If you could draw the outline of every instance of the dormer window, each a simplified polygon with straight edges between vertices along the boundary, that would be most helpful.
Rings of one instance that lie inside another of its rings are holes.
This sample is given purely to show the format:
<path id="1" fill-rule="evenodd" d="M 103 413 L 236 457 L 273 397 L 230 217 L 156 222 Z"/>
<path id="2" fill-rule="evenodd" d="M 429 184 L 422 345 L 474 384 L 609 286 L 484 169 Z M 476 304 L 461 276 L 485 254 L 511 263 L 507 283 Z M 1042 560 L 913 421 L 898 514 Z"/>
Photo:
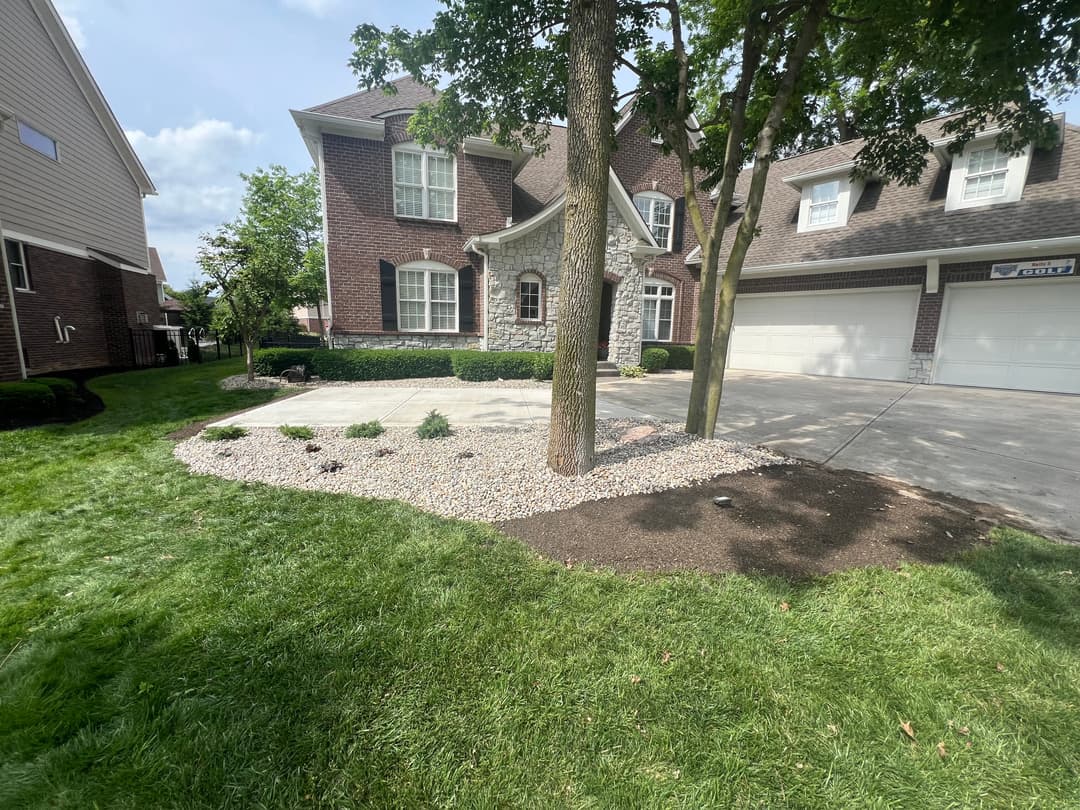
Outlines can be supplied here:
<path id="1" fill-rule="evenodd" d="M 837 222 L 839 215 L 839 205 L 840 183 L 839 179 L 826 182 L 818 183 L 812 186 L 808 223 L 813 226 L 833 224 Z"/>
<path id="2" fill-rule="evenodd" d="M 456 162 L 453 156 L 441 151 L 423 148 L 415 144 L 401 144 L 393 148 L 394 211 L 396 216 L 446 221 L 456 221 Z"/>
<path id="3" fill-rule="evenodd" d="M 974 151 L 968 156 L 963 195 L 964 201 L 989 199 L 1004 196 L 1009 162 L 1009 157 L 996 148 L 985 148 Z"/>
<path id="4" fill-rule="evenodd" d="M 673 201 L 670 197 L 658 192 L 642 192 L 635 195 L 633 200 L 643 220 L 650 230 L 658 245 L 670 251 L 672 239 Z"/>

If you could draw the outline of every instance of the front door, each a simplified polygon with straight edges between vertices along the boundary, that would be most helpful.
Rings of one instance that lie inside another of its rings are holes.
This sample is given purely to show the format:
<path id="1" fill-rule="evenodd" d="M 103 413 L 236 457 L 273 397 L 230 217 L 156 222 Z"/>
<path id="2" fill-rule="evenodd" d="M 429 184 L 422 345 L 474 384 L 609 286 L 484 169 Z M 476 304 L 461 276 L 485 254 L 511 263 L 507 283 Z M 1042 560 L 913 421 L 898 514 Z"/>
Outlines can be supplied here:
<path id="1" fill-rule="evenodd" d="M 613 285 L 605 280 L 602 287 L 602 291 L 599 322 L 598 347 L 598 360 L 607 360 L 612 316 Z"/>

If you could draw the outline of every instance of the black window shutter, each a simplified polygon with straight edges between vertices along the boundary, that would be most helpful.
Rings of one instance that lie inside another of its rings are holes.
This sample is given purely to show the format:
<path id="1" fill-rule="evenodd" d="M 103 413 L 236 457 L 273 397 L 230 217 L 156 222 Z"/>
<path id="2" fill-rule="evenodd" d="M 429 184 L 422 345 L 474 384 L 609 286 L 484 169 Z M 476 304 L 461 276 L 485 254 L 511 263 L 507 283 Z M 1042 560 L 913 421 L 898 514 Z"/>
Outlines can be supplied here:
<path id="1" fill-rule="evenodd" d="M 475 274 L 472 265 L 467 265 L 458 270 L 459 306 L 459 332 L 476 332 L 474 300 L 474 282 Z"/>
<path id="2" fill-rule="evenodd" d="M 398 327 L 397 310 L 396 272 L 395 266 L 384 260 L 379 260 L 381 296 L 382 325 L 383 331 L 397 331 Z"/>
<path id="3" fill-rule="evenodd" d="M 685 217 L 685 197 L 680 197 L 674 201 L 673 222 L 672 247 L 672 252 L 677 253 L 682 252 L 683 246 L 684 223 Z"/>

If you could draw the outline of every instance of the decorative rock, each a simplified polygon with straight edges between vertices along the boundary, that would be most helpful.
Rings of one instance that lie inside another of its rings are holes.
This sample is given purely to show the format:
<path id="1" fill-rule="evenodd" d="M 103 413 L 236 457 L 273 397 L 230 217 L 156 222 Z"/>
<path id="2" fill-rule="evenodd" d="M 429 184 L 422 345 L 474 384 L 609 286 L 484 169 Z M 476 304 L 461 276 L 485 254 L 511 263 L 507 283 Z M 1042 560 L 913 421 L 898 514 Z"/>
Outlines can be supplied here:
<path id="1" fill-rule="evenodd" d="M 620 444 L 646 443 L 650 441 L 654 441 L 657 437 L 657 427 L 650 425 L 641 425 L 628 430 L 619 437 L 618 442 Z"/>
<path id="2" fill-rule="evenodd" d="M 394 454 L 395 451 L 391 448 L 381 448 L 376 451 L 376 456 L 380 458 L 388 456 Z"/>
<path id="3" fill-rule="evenodd" d="M 725 496 L 718 496 L 713 498 L 713 502 L 716 506 L 724 508 L 729 508 L 733 506 L 732 498 Z"/>
<path id="4" fill-rule="evenodd" d="M 318 452 L 322 449 L 319 445 L 312 443 L 307 443 L 304 448 L 305 452 L 312 453 Z"/>
<path id="5" fill-rule="evenodd" d="M 335 473 L 343 469 L 345 465 L 335 459 L 322 462 L 319 466 L 319 468 L 322 473 Z"/>
<path id="6" fill-rule="evenodd" d="M 462 451 L 457 454 L 456 457 L 459 460 L 469 459 L 474 457 L 476 455 L 471 451 Z"/>

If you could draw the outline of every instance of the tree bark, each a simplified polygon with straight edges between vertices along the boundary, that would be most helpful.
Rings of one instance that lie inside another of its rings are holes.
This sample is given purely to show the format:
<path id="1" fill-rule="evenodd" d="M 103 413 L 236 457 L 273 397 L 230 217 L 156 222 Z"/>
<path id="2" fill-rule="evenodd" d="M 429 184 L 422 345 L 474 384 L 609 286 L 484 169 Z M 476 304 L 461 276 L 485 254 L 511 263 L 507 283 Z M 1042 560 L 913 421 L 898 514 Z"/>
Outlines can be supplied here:
<path id="1" fill-rule="evenodd" d="M 244 335 L 243 340 L 247 377 L 248 382 L 253 382 L 255 377 L 254 366 L 254 360 L 253 358 L 255 339 Z"/>
<path id="2" fill-rule="evenodd" d="M 763 47 L 761 35 L 762 24 L 760 3 L 754 3 L 748 13 L 742 48 L 741 68 L 731 108 L 723 174 L 711 225 L 707 234 L 699 238 L 702 258 L 693 375 L 685 429 L 687 433 L 704 435 L 707 392 L 715 327 L 716 293 L 720 248 L 743 159 L 743 141 L 746 125 L 746 113 L 753 81 L 761 64 Z"/>
<path id="3" fill-rule="evenodd" d="M 702 435 L 710 440 L 714 437 L 719 405 L 722 394 L 728 347 L 733 322 L 736 293 L 746 255 L 753 240 L 762 204 L 767 177 L 773 158 L 774 145 L 806 59 L 816 43 L 820 27 L 829 5 L 829 0 L 812 0 L 802 21 L 798 37 L 787 58 L 784 73 L 756 142 L 754 162 L 745 213 L 739 225 L 721 284 L 719 318 L 712 342 Z"/>
<path id="4" fill-rule="evenodd" d="M 547 464 L 557 473 L 570 476 L 587 473 L 594 466 L 596 372 L 599 314 L 603 277 L 607 223 L 608 183 L 612 130 L 613 71 L 615 58 L 616 0 L 571 0 L 568 26 L 569 44 L 567 125 L 568 147 L 564 238 L 560 260 L 561 271 Z"/>

